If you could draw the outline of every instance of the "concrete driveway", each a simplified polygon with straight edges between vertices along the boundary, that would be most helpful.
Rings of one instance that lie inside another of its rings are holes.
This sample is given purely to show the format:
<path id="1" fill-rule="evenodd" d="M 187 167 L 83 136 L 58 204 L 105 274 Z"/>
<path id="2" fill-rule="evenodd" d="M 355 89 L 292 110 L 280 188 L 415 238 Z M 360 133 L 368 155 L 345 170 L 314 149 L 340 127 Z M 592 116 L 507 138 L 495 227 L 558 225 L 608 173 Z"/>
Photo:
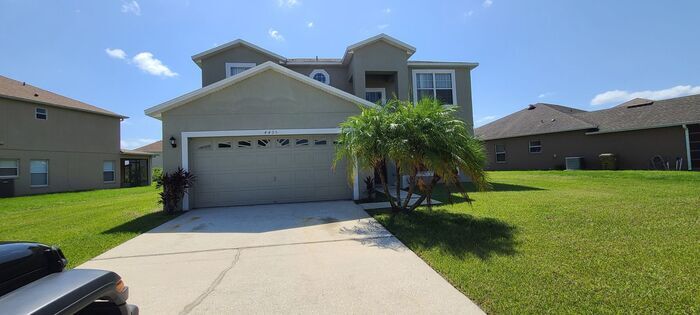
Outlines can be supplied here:
<path id="1" fill-rule="evenodd" d="M 436 313 L 483 314 L 477 306 L 453 287 L 358 206 L 348 201 L 326 202 L 201 209 L 190 211 L 93 259 L 79 267 L 113 270 L 121 275 L 130 288 L 130 302 L 139 306 L 144 314 L 297 313 Z"/>

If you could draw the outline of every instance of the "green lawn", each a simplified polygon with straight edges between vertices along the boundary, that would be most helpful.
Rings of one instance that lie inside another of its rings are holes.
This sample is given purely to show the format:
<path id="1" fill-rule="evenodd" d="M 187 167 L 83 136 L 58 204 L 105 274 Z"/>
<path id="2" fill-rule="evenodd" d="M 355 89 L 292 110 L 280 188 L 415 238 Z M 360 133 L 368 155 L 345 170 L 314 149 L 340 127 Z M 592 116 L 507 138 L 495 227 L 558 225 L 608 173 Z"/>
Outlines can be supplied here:
<path id="1" fill-rule="evenodd" d="M 51 194 L 0 199 L 0 240 L 10 240 L 33 241 L 59 246 L 69 260 L 69 267 L 74 267 L 124 242 L 169 220 L 172 216 L 162 214 L 157 203 L 158 193 L 154 186 L 101 190 L 81 192 Z"/>
<path id="2" fill-rule="evenodd" d="M 533 171 L 529 172 L 490 172 L 495 191 L 469 194 L 474 201 L 472 207 L 464 202 L 437 207 L 432 212 L 423 208 L 414 214 L 392 216 L 384 212 L 375 212 L 374 216 L 409 247 L 456 287 L 477 303 L 488 313 L 700 313 L 700 173 L 636 171 Z M 442 189 L 433 197 L 445 201 L 447 193 Z"/>

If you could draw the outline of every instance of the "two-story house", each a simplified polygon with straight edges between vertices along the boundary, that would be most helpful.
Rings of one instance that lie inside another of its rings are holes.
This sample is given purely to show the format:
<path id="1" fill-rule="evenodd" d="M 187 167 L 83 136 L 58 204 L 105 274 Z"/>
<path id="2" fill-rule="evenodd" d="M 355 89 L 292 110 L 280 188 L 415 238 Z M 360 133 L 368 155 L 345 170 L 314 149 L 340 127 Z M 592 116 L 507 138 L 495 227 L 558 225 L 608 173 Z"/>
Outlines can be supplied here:
<path id="1" fill-rule="evenodd" d="M 339 131 L 338 125 L 350 116 L 358 114 L 361 106 L 379 106 L 392 96 L 405 100 L 429 96 L 460 107 L 459 116 L 472 125 L 472 110 L 470 72 L 478 64 L 469 62 L 409 61 L 417 49 L 388 35 L 381 34 L 347 47 L 342 58 L 287 58 L 239 39 L 192 56 L 192 60 L 202 69 L 202 88 L 146 110 L 147 115 L 162 120 L 164 145 L 163 150 L 164 171 L 170 172 L 180 167 L 191 170 L 198 178 L 183 204 L 184 208 L 347 199 L 359 199 L 364 189 L 358 182 L 368 174 L 354 174 L 354 182 L 349 184 L 347 178 L 347 162 L 332 168 L 334 149 L 333 142 Z"/>
<path id="2" fill-rule="evenodd" d="M 143 173 L 129 172 L 135 170 L 134 163 L 140 163 L 147 167 L 151 155 L 134 152 L 127 153 L 120 151 L 120 122 L 127 117 L 66 97 L 0 75 L 0 197 L 4 197 L 79 190 L 114 188 L 124 185 L 149 184 L 148 169 Z M 132 182 L 140 178 L 140 182 Z M 133 161 L 130 166 L 127 161 Z"/>

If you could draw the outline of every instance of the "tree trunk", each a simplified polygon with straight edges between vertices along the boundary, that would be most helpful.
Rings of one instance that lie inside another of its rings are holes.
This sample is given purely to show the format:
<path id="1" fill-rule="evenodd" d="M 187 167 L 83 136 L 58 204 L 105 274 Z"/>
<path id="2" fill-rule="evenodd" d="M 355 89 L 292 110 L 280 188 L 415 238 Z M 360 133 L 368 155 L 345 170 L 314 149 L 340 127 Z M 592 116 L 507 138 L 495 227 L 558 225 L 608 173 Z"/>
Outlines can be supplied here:
<path id="1" fill-rule="evenodd" d="M 393 209 L 397 209 L 397 207 L 389 192 L 388 185 L 387 181 L 381 169 L 380 169 L 379 173 L 380 181 L 383 187 L 383 190 L 389 201 L 390 205 Z"/>
<path id="2" fill-rule="evenodd" d="M 412 205 L 411 206 L 408 210 L 410 212 L 414 211 L 425 199 L 427 195 L 423 195 Z M 434 175 L 428 188 L 430 190 L 432 190 L 432 187 L 439 181 L 439 177 Z"/>
<path id="3" fill-rule="evenodd" d="M 405 201 L 403 202 L 402 209 L 406 209 L 407 208 L 411 198 L 414 191 L 415 184 L 417 172 L 417 168 L 414 168 L 409 176 L 409 189 Z"/>
<path id="4" fill-rule="evenodd" d="M 400 194 L 401 188 L 401 181 L 400 168 L 397 163 L 395 168 L 396 172 L 396 193 L 397 205 L 400 207 L 402 202 Z M 403 208 L 400 208 L 397 210 L 403 210 Z"/>

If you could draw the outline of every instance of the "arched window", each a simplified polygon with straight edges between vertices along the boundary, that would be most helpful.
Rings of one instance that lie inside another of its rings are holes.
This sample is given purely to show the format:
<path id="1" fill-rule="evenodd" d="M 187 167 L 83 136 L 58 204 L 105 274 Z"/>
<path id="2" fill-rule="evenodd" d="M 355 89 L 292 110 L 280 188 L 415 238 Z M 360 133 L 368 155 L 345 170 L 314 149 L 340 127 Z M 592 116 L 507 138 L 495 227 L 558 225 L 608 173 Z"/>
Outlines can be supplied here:
<path id="1" fill-rule="evenodd" d="M 325 70 L 321 69 L 315 69 L 308 75 L 313 79 L 326 84 L 330 84 L 330 77 L 328 73 Z"/>

